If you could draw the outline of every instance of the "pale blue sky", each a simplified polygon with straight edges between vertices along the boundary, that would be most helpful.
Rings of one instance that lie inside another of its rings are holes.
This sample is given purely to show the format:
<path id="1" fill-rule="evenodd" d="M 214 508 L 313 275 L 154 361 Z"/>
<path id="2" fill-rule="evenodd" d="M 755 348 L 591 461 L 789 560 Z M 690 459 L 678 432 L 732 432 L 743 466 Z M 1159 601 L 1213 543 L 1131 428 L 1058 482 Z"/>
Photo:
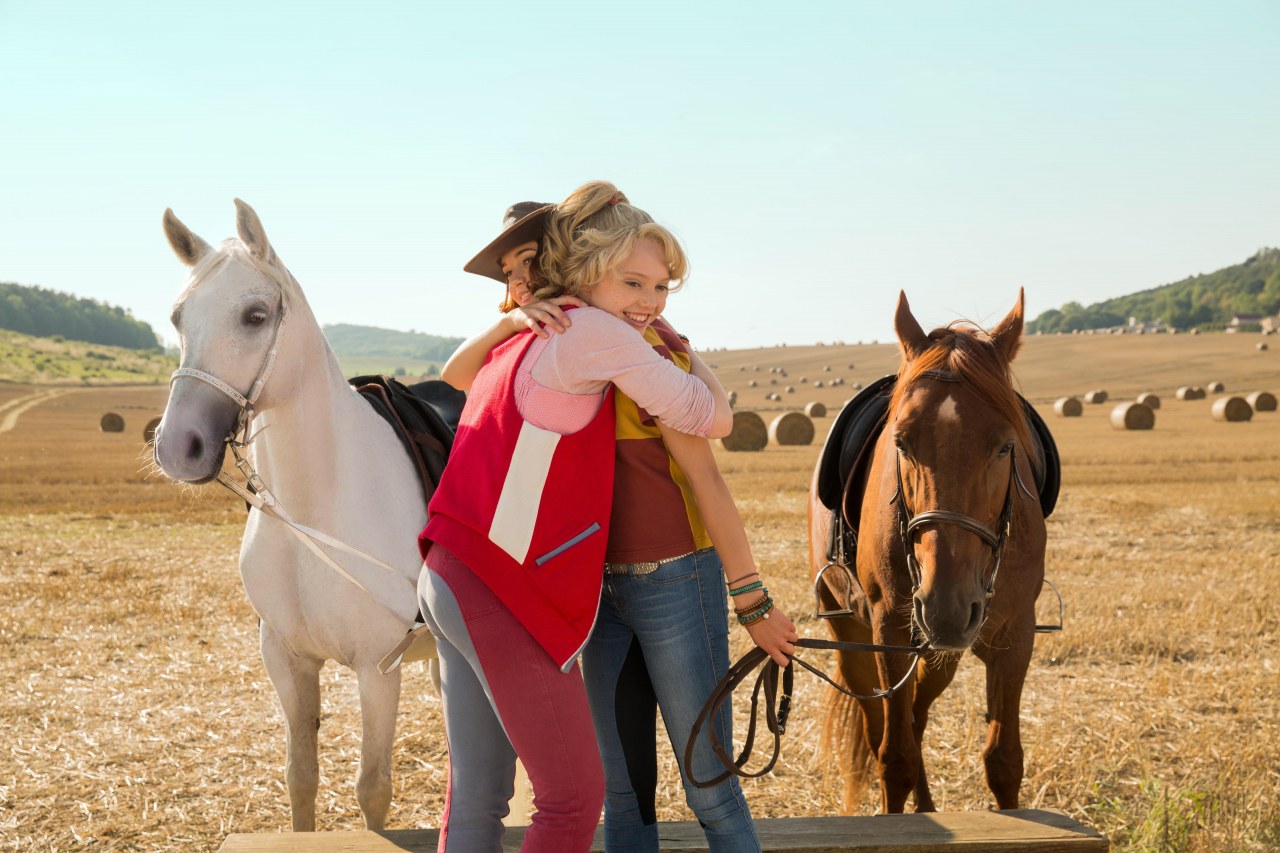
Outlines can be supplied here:
<path id="1" fill-rule="evenodd" d="M 960 316 L 993 323 L 1025 286 L 1030 316 L 1073 299 L 1088 303 L 1237 263 L 1261 246 L 1280 244 L 1280 1 L 1210 0 L 1203 2 L 700 2 L 592 3 L 264 2 L 170 3 L 0 0 L 0 280 L 42 285 L 123 305 L 172 341 L 167 315 L 185 273 L 164 242 L 159 219 L 167 206 L 211 243 L 234 233 L 233 196 L 251 203 L 321 319 L 460 336 L 492 321 L 501 287 L 460 269 L 497 231 L 504 206 L 520 199 L 558 200 L 587 179 L 607 178 L 683 238 L 693 263 L 688 287 L 669 302 L 668 317 L 703 347 L 888 339 L 896 290 L 904 287 L 926 328 Z"/>

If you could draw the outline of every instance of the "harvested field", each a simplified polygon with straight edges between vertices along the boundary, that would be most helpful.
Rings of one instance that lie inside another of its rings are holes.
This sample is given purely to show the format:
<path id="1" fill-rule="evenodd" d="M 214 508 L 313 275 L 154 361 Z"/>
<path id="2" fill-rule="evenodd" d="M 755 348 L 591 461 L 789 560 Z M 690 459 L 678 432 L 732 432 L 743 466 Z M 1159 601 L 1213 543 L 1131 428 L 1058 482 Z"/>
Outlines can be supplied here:
<path id="1" fill-rule="evenodd" d="M 1166 405 L 1151 431 L 1112 430 L 1107 407 L 1088 407 L 1080 418 L 1050 418 L 1052 401 L 1082 386 L 1106 387 L 1121 400 L 1144 390 L 1170 395 L 1186 375 L 1221 377 L 1228 387 L 1275 387 L 1280 364 L 1232 335 L 1028 338 L 1017 365 L 1023 391 L 1048 419 L 1064 459 L 1062 498 L 1049 523 L 1047 574 L 1067 600 L 1065 632 L 1039 637 L 1022 704 L 1026 767 L 1022 805 L 1063 810 L 1109 835 L 1116 850 L 1261 851 L 1280 848 L 1280 623 L 1274 603 L 1280 596 L 1280 415 L 1262 412 L 1245 424 L 1217 423 L 1206 400 Z M 283 831 L 290 821 L 283 781 L 283 720 L 258 656 L 255 622 L 235 569 L 244 506 L 222 492 L 184 490 L 144 473 L 140 429 L 163 408 L 164 388 L 78 388 L 26 410 L 0 441 L 0 634 L 6 650 L 0 676 L 10 687 L 0 699 L 0 850 L 215 849 L 227 832 Z M 822 442 L 716 456 L 735 495 L 770 590 L 807 636 L 826 637 L 826 627 L 813 619 L 804 530 L 807 487 Z M 970 657 L 933 711 L 925 749 L 935 797 L 944 811 L 990 807 L 979 755 L 985 735 L 982 668 Z M 439 706 L 423 665 L 407 668 L 399 725 L 391 829 L 438 825 L 446 770 Z M 840 785 L 816 755 L 824 694 L 817 681 L 802 672 L 778 770 L 745 786 L 757 816 L 833 814 L 839 811 Z M 324 671 L 325 713 L 321 728 L 320 829 L 360 828 L 353 790 L 359 739 L 354 677 L 333 664 Z M 857 363 L 862 384 L 894 368 L 894 350 L 884 345 L 716 353 L 724 385 L 741 391 L 755 363 L 813 375 L 826 364 Z M 659 806 L 662 819 L 687 819 L 670 750 L 662 744 Z M 97 419 L 108 410 L 127 417 L 125 433 L 101 433 Z M 0 385 L 0 405 L 39 389 Z M 814 396 L 835 409 L 848 392 L 827 387 Z M 734 630 L 734 655 L 747 649 L 745 632 Z M 869 814 L 879 800 L 874 790 L 862 807 Z"/>

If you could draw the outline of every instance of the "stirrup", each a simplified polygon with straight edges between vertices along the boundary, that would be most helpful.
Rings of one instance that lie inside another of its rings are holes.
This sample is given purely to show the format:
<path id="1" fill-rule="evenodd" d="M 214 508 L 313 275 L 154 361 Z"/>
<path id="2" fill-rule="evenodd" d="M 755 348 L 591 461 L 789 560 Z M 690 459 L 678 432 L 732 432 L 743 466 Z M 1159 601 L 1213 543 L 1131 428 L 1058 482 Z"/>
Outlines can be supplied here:
<path id="1" fill-rule="evenodd" d="M 1057 624 L 1037 624 L 1035 627 L 1035 633 L 1055 633 L 1063 631 L 1065 612 L 1065 605 L 1058 589 L 1051 581 L 1046 578 L 1042 582 L 1051 589 L 1057 598 L 1058 604 L 1058 620 Z"/>
<path id="2" fill-rule="evenodd" d="M 814 583 L 815 607 L 814 617 L 820 619 L 831 619 L 849 616 L 857 618 L 861 615 L 852 609 L 852 590 L 857 581 L 851 569 L 842 563 L 831 560 L 815 574 Z M 821 579 L 824 573 L 834 567 L 838 567 L 846 573 L 849 582 L 847 586 L 843 609 L 823 610 Z"/>

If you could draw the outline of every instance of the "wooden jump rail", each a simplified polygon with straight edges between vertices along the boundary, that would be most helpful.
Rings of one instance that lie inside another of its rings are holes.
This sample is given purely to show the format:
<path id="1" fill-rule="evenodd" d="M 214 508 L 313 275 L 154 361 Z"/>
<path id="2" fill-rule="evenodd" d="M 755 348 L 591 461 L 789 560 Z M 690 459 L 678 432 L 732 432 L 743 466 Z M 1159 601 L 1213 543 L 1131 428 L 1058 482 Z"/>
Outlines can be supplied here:
<path id="1" fill-rule="evenodd" d="M 1028 809 L 1001 811 L 837 817 L 772 818 L 756 820 L 763 850 L 793 853 L 1055 853 L 1104 853 L 1110 849 L 1108 839 L 1060 812 Z M 235 834 L 228 836 L 219 853 L 338 853 L 436 853 L 438 830 L 357 831 L 313 833 Z M 691 821 L 660 824 L 660 840 L 662 853 L 694 853 L 708 850 L 700 825 Z M 511 827 L 505 833 L 503 851 L 518 851 L 524 828 Z M 603 851 L 602 833 L 598 831 L 592 852 Z"/>

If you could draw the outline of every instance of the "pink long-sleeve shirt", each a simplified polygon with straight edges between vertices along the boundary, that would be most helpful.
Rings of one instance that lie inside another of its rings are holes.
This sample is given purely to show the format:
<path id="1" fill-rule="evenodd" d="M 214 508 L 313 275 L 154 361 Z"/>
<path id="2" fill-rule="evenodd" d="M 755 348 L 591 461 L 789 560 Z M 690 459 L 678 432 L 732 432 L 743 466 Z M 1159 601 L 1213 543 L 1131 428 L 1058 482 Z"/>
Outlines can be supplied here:
<path id="1" fill-rule="evenodd" d="M 519 367 L 515 383 L 516 402 L 521 415 L 534 426 L 563 434 L 571 434 L 586 426 L 598 410 L 606 387 L 611 383 L 655 417 L 677 431 L 706 436 L 713 426 L 715 405 L 712 391 L 701 381 L 664 358 L 630 325 L 599 308 L 587 307 L 571 311 L 572 324 L 564 332 L 534 343 Z"/>

